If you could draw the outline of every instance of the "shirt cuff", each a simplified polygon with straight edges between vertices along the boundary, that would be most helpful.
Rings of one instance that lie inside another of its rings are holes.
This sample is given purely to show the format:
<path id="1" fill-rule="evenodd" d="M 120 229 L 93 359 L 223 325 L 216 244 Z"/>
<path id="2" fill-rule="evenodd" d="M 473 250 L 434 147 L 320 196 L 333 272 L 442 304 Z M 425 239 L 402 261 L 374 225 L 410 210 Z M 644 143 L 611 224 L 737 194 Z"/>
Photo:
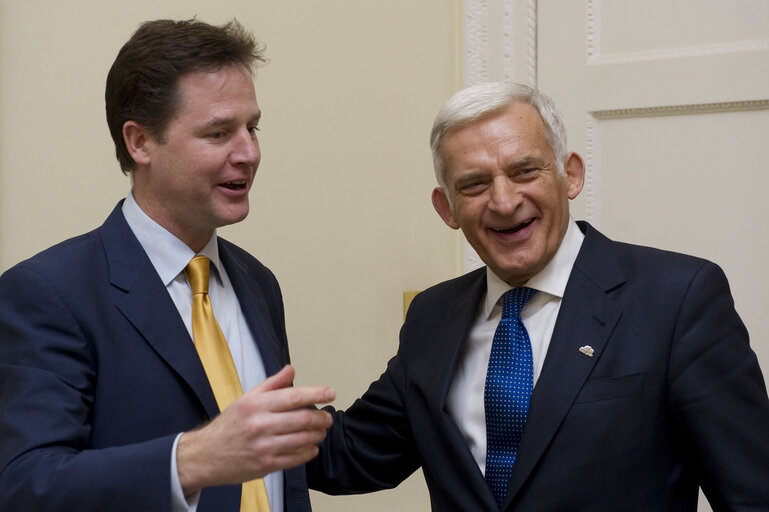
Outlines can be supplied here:
<path id="1" fill-rule="evenodd" d="M 171 496 L 172 512 L 196 512 L 200 495 L 199 491 L 185 498 L 178 473 L 177 462 L 177 446 L 182 433 L 177 435 L 173 444 L 171 456 Z"/>

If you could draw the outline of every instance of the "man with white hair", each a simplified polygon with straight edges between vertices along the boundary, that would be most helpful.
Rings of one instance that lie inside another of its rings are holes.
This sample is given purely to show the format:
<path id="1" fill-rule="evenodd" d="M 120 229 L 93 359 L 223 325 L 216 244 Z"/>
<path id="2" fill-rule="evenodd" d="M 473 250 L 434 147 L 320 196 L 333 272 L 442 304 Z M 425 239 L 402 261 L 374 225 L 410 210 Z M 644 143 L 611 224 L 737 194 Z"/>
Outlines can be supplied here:
<path id="1" fill-rule="evenodd" d="M 567 150 L 563 117 L 550 99 L 525 85 L 495 83 L 460 90 L 440 111 L 432 129 L 431 144 L 439 186 L 431 193 L 434 207 L 449 228 L 460 229 L 487 266 L 430 288 L 414 298 L 403 327 L 399 349 L 381 377 L 345 412 L 335 412 L 334 423 L 317 459 L 309 465 L 310 486 L 333 495 L 392 488 L 421 466 L 426 479 L 434 511 L 696 511 L 699 485 L 715 510 L 745 511 L 769 510 L 769 402 L 762 374 L 744 326 L 734 308 L 726 277 L 716 264 L 694 257 L 611 241 L 585 222 L 574 222 L 568 205 L 582 190 L 585 168 L 582 157 Z"/>

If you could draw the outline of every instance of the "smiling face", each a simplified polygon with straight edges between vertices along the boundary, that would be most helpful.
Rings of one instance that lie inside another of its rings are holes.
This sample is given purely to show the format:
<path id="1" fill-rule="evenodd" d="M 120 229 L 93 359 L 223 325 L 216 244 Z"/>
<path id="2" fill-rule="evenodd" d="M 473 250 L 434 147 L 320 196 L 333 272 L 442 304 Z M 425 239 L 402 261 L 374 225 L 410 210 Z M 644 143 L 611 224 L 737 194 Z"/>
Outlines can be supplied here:
<path id="1" fill-rule="evenodd" d="M 444 163 L 447 191 L 439 187 L 433 191 L 433 204 L 445 223 L 454 229 L 460 229 L 480 257 L 496 275 L 512 286 L 521 286 L 545 267 L 555 254 L 567 229 L 569 216 L 568 200 L 576 197 L 583 187 L 584 163 L 577 153 L 569 153 L 564 160 L 564 173 L 559 172 L 553 152 L 547 142 L 540 114 L 527 103 L 515 102 L 503 110 L 484 117 L 470 125 L 455 127 L 444 135 L 440 148 Z"/>
<path id="2" fill-rule="evenodd" d="M 248 194 L 260 161 L 260 152 L 256 134 L 260 113 L 251 76 L 241 65 L 231 65 L 212 72 L 194 72 L 182 76 L 178 83 L 178 106 L 160 141 L 135 122 L 129 121 L 124 126 L 124 139 L 137 165 L 133 175 L 133 192 L 138 204 L 148 215 L 197 252 L 210 238 L 216 228 L 243 220 L 249 212 Z"/>

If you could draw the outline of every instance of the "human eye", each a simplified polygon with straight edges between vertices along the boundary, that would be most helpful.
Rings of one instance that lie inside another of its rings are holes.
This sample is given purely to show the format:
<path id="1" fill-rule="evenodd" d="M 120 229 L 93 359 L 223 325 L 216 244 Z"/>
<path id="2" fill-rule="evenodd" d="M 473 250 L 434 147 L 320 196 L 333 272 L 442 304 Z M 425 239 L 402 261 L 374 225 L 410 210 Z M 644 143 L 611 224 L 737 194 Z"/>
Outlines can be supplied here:
<path id="1" fill-rule="evenodd" d="M 226 138 L 227 134 L 228 133 L 224 130 L 216 130 L 209 133 L 208 137 L 213 140 L 222 140 Z"/>
<path id="2" fill-rule="evenodd" d="M 252 125 L 248 126 L 248 131 L 252 138 L 256 138 L 258 132 L 260 131 L 258 125 Z"/>
<path id="3" fill-rule="evenodd" d="M 457 183 L 457 188 L 458 193 L 465 195 L 476 195 L 481 193 L 486 187 L 486 183 L 483 179 L 475 178 Z"/>
<path id="4" fill-rule="evenodd" d="M 530 180 L 536 178 L 541 168 L 534 166 L 531 167 L 525 167 L 518 169 L 512 174 L 512 178 L 518 180 L 524 180 L 522 181 Z"/>

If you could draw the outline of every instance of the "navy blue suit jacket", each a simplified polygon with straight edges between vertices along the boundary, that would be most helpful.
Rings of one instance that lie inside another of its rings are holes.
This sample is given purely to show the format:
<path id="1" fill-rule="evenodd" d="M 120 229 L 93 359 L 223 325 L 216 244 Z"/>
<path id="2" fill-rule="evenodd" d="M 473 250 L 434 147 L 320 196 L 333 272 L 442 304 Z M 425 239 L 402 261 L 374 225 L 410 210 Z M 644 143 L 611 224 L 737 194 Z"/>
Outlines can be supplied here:
<path id="1" fill-rule="evenodd" d="M 503 507 L 504 511 L 639 511 L 695 511 L 699 483 L 716 511 L 769 511 L 769 403 L 763 378 L 743 324 L 735 311 L 726 278 L 717 266 L 702 259 L 610 241 L 585 223 L 579 223 L 586 236 L 567 285 L 542 372 L 532 396 L 526 427 Z M 382 376 L 345 412 L 336 412 L 332 428 L 317 459 L 308 464 L 309 487 L 333 494 L 364 492 L 393 487 L 421 466 L 435 511 L 495 511 L 499 509 L 461 433 L 444 407 L 461 348 L 486 287 L 485 268 L 421 292 L 412 303 L 402 330 L 399 349 Z M 584 344 L 594 347 L 592 359 L 578 351 Z"/>
<path id="2" fill-rule="evenodd" d="M 0 511 L 170 511 L 171 448 L 176 434 L 198 426 L 219 413 L 215 399 L 185 325 L 157 273 L 123 217 L 119 205 L 100 228 L 49 249 L 5 272 L 0 280 Z M 220 238 L 218 251 L 270 376 L 289 362 L 281 292 L 272 273 L 246 252 Z M 203 489 L 198 511 L 239 511 L 240 485 Z M 310 511 L 304 467 L 285 472 L 286 511 Z"/>

